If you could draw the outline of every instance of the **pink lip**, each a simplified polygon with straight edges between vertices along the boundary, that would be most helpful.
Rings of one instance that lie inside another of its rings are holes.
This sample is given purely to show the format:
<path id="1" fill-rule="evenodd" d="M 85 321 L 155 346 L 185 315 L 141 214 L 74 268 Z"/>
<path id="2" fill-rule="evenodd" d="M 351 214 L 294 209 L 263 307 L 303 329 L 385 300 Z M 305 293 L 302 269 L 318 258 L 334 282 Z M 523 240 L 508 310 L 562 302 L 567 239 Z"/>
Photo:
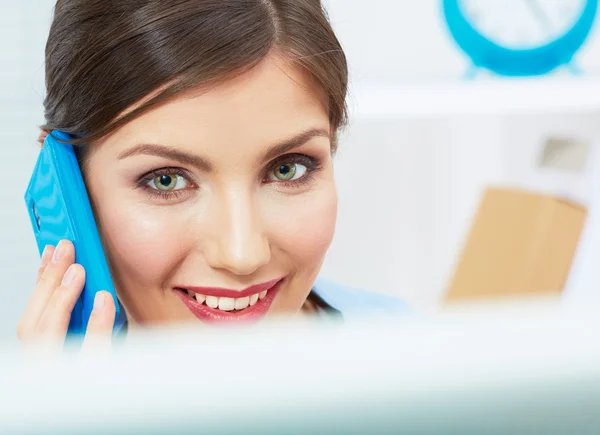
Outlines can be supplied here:
<path id="1" fill-rule="evenodd" d="M 219 297 L 240 298 L 260 293 L 264 291 L 269 290 L 279 283 L 284 278 L 280 278 L 252 286 L 240 291 L 236 290 L 212 287 L 201 287 L 179 286 L 175 288 L 187 290 L 193 293 L 209 296 Z"/>
<path id="2" fill-rule="evenodd" d="M 231 290 L 216 288 L 192 287 L 184 287 L 174 288 L 175 292 L 192 313 L 200 320 L 209 323 L 216 323 L 227 322 L 231 323 L 244 322 L 256 322 L 265 317 L 280 288 L 280 284 L 284 279 L 278 279 L 269 282 L 250 287 L 242 292 Z M 239 311 L 223 311 L 211 308 L 205 304 L 201 304 L 194 298 L 186 294 L 184 290 L 188 290 L 197 293 L 210 296 L 240 298 L 256 294 L 266 290 L 269 291 L 264 299 L 259 299 L 255 305 Z"/>

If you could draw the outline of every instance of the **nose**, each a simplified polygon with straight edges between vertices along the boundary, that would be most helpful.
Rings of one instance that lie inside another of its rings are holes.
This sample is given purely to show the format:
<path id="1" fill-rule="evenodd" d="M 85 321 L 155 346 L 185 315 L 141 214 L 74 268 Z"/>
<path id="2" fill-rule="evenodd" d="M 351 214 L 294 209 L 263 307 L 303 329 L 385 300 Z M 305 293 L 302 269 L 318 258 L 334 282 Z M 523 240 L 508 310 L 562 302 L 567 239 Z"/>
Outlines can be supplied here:
<path id="1" fill-rule="evenodd" d="M 251 275 L 270 261 L 271 252 L 268 238 L 265 233 L 261 219 L 251 198 L 243 197 L 239 194 L 228 197 L 225 201 L 221 201 L 222 206 L 220 212 L 214 215 L 215 219 L 211 229 L 210 241 L 205 248 L 205 258 L 211 268 L 226 270 L 238 276 L 244 276 Z"/>

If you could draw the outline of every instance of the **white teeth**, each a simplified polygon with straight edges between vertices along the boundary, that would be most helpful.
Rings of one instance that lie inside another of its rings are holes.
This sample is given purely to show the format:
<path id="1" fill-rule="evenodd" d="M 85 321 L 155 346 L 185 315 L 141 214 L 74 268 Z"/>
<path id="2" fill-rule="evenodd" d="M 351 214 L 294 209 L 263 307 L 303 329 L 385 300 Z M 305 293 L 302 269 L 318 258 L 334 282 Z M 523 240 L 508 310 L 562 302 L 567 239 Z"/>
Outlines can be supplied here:
<path id="1" fill-rule="evenodd" d="M 232 298 L 222 297 L 219 300 L 218 306 L 220 310 L 225 311 L 232 311 L 235 309 L 235 305 L 236 301 Z"/>
<path id="2" fill-rule="evenodd" d="M 253 294 L 255 295 L 250 296 L 249 301 L 250 306 L 254 306 L 257 303 L 258 299 L 258 294 Z"/>
<path id="3" fill-rule="evenodd" d="M 219 304 L 219 298 L 217 297 L 211 296 L 207 296 L 206 301 L 206 305 L 214 309 L 218 308 Z"/>
<path id="4" fill-rule="evenodd" d="M 238 298 L 222 297 L 208 296 L 187 291 L 186 292 L 189 296 L 196 299 L 197 302 L 201 304 L 205 303 L 208 307 L 228 312 L 236 310 L 244 310 L 249 306 L 253 306 L 260 300 L 264 299 L 268 291 L 266 291 L 248 297 Z"/>
<path id="5" fill-rule="evenodd" d="M 235 299 L 235 310 L 241 310 L 247 308 L 249 304 L 250 300 L 250 298 L 248 297 L 243 297 L 245 298 L 241 298 Z"/>

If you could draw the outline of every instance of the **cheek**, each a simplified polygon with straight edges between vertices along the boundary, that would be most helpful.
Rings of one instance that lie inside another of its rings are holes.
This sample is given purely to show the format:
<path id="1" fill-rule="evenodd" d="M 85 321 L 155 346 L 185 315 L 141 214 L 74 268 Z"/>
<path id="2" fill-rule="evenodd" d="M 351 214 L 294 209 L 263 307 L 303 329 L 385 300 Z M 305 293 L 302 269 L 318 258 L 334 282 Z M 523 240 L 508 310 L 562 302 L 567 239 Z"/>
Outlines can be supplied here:
<path id="1" fill-rule="evenodd" d="M 182 257 L 183 237 L 184 232 L 177 229 L 183 227 L 172 219 L 178 217 L 172 213 L 165 214 L 164 210 L 150 213 L 140 205 L 130 205 L 126 206 L 121 202 L 111 207 L 106 205 L 101 208 L 100 219 L 103 237 L 111 258 L 116 273 L 127 282 L 133 281 L 155 286 L 167 279 Z"/>
<path id="2" fill-rule="evenodd" d="M 272 243 L 280 250 L 284 251 L 293 261 L 295 266 L 299 268 L 308 268 L 320 265 L 333 239 L 337 215 L 337 196 L 335 187 L 333 183 L 325 188 L 321 187 L 308 194 L 290 198 L 271 205 L 270 216 L 267 220 Z"/>

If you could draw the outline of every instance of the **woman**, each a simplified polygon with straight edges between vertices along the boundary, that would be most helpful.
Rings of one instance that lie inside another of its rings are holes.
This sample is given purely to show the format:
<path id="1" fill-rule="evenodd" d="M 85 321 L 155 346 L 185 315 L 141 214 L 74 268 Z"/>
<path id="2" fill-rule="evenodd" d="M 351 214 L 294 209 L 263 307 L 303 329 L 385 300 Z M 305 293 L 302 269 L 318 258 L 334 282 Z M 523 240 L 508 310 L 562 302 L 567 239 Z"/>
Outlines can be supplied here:
<path id="1" fill-rule="evenodd" d="M 131 1 L 61 0 L 57 3 L 46 49 L 46 122 L 42 136 L 56 128 L 72 135 L 119 297 L 130 326 L 191 321 L 213 322 L 256 321 L 266 316 L 363 312 L 367 308 L 397 308 L 403 305 L 397 301 L 316 280 L 334 233 L 337 205 L 332 160 L 337 144 L 337 133 L 346 121 L 347 66 L 345 56 L 318 0 L 135 0 Z M 17 329 L 22 342 L 48 337 L 64 339 L 70 314 L 85 281 L 85 270 L 74 262 L 73 244 L 63 241 L 45 249 L 35 291 Z M 87 336 L 110 338 L 116 305 L 108 293 L 100 292 L 89 324 Z"/>

